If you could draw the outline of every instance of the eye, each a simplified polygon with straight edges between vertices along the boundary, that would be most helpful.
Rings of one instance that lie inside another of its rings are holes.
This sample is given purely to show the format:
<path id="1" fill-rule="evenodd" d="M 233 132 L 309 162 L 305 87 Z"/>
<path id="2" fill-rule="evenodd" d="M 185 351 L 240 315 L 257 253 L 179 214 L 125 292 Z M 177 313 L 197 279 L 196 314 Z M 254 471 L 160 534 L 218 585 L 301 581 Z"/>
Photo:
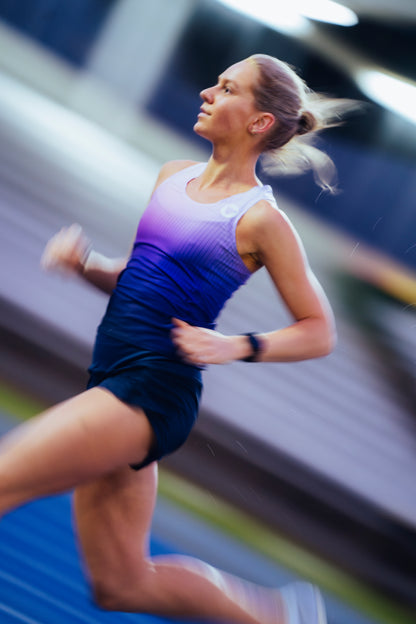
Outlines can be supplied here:
<path id="1" fill-rule="evenodd" d="M 232 92 L 231 88 L 229 86 L 225 85 L 223 88 L 224 93 L 231 94 Z"/>

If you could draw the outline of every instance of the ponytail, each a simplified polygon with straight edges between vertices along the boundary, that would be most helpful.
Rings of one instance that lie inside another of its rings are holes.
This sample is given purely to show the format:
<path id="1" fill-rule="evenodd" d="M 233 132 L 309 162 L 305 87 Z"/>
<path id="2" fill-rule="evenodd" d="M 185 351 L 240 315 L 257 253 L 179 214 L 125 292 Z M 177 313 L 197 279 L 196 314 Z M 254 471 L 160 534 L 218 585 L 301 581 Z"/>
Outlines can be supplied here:
<path id="1" fill-rule="evenodd" d="M 267 55 L 258 54 L 249 58 L 256 63 L 259 73 L 259 79 L 253 88 L 257 109 L 272 113 L 277 121 L 265 137 L 261 162 L 263 169 L 270 174 L 297 175 L 312 170 L 315 181 L 321 189 L 330 193 L 337 193 L 337 169 L 330 157 L 315 145 L 319 134 L 323 130 L 340 124 L 343 116 L 348 112 L 357 108 L 361 105 L 353 100 L 329 98 L 311 91 L 300 77 L 286 63 Z"/>

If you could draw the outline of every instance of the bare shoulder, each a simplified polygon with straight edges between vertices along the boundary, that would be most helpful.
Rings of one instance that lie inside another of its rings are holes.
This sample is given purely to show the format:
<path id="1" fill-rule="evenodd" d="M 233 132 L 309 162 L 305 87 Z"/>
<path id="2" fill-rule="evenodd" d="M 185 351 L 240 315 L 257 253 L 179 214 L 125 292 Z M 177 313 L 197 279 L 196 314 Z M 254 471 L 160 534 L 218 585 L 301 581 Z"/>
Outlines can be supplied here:
<path id="1" fill-rule="evenodd" d="M 264 198 L 252 206 L 247 212 L 245 216 L 246 226 L 252 229 L 254 235 L 257 234 L 261 236 L 271 232 L 273 236 L 288 230 L 294 230 L 293 226 L 286 214 L 273 204 Z"/>
<path id="2" fill-rule="evenodd" d="M 274 204 L 266 200 L 261 200 L 251 207 L 244 216 L 244 227 L 246 234 L 249 238 L 253 247 L 261 260 L 266 264 L 272 255 L 275 258 L 283 254 L 299 253 L 303 255 L 303 245 L 297 232 L 287 215 Z"/>
<path id="3" fill-rule="evenodd" d="M 189 160 L 173 160 L 165 163 L 161 168 L 158 177 L 156 185 L 157 186 L 165 180 L 174 174 L 184 169 L 193 165 L 197 164 L 197 161 Z"/>

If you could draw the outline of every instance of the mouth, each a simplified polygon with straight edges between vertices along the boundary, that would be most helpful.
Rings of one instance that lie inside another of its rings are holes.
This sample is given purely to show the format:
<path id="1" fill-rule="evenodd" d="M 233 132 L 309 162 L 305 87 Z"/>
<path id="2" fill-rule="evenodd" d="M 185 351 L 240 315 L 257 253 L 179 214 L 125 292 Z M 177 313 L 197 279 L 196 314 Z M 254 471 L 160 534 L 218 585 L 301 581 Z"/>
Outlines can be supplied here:
<path id="1" fill-rule="evenodd" d="M 199 111 L 198 117 L 202 116 L 206 115 L 204 116 L 209 116 L 209 112 L 208 114 L 203 108 L 200 108 L 200 113 Z"/>

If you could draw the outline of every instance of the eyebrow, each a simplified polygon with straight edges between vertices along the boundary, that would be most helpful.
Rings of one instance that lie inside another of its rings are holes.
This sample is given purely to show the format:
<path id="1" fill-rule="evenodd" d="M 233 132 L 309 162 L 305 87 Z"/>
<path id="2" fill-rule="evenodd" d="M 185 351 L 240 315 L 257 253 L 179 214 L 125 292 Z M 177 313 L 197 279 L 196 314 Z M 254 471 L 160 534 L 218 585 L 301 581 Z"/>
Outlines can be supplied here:
<path id="1" fill-rule="evenodd" d="M 226 83 L 231 84 L 233 87 L 238 88 L 238 84 L 234 81 L 231 79 L 227 78 L 222 75 L 219 75 L 218 78 L 218 82 L 224 81 L 222 82 Z"/>

